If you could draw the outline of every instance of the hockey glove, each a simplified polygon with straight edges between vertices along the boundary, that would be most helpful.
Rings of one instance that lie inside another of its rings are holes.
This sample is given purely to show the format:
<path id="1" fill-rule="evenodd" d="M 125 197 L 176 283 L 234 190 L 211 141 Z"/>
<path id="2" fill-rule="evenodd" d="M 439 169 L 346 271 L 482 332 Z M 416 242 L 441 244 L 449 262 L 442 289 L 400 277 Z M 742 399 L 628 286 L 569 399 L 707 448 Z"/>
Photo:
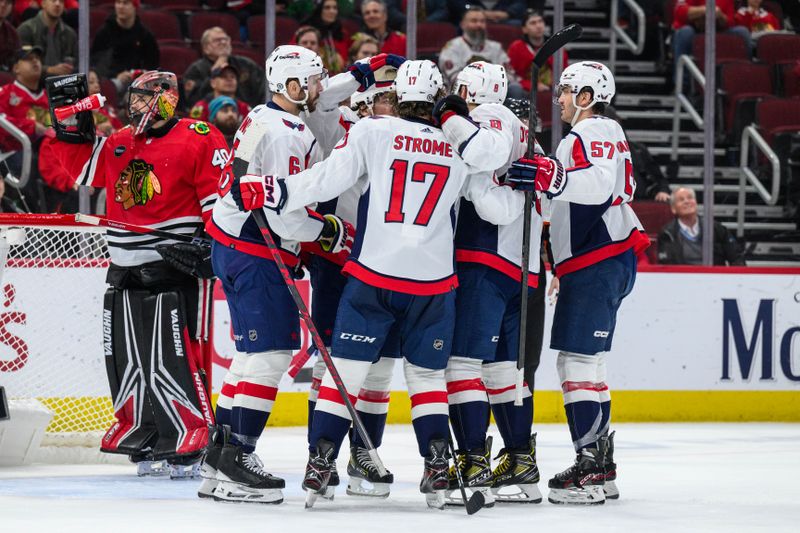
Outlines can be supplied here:
<path id="1" fill-rule="evenodd" d="M 252 211 L 258 209 L 265 208 L 280 212 L 286 201 L 287 191 L 284 179 L 271 176 L 265 176 L 248 174 L 235 178 L 230 191 L 233 199 L 240 211 Z"/>
<path id="2" fill-rule="evenodd" d="M 324 214 L 325 224 L 319 238 L 317 239 L 323 251 L 327 253 L 336 254 L 343 252 L 349 254 L 352 248 L 355 231 L 353 226 L 348 222 L 344 221 L 336 215 Z"/>
<path id="3" fill-rule="evenodd" d="M 181 242 L 172 244 L 164 244 L 156 245 L 156 250 L 168 265 L 183 273 L 199 278 L 206 279 L 210 279 L 215 277 L 211 263 L 211 244 L 208 240 L 196 238 L 190 243 L 185 243 Z"/>
<path id="4" fill-rule="evenodd" d="M 398 69 L 405 61 L 404 57 L 392 54 L 387 54 L 383 53 L 366 59 L 357 61 L 349 69 L 349 71 L 361 86 L 361 90 L 365 90 L 375 85 L 375 73 L 382 68 L 387 65 Z"/>
<path id="5" fill-rule="evenodd" d="M 524 191 L 536 191 L 546 193 L 548 197 L 559 196 L 566 185 L 566 175 L 563 167 L 557 159 L 534 155 L 531 159 L 523 158 L 516 161 L 512 164 L 507 173 L 506 179 L 515 188 Z"/>
<path id="6" fill-rule="evenodd" d="M 465 100 L 457 95 L 452 94 L 446 96 L 438 101 L 433 107 L 432 116 L 435 124 L 442 126 L 450 118 L 454 116 L 460 116 L 469 120 L 469 109 Z"/>

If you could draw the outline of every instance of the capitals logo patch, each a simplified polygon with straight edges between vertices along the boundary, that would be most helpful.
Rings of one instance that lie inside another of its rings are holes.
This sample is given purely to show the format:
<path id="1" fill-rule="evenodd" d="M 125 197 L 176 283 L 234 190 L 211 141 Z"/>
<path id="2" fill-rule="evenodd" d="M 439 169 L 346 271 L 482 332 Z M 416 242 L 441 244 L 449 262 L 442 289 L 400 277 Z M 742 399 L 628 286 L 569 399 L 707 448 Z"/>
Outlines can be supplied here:
<path id="1" fill-rule="evenodd" d="M 296 129 L 301 132 L 305 130 L 305 126 L 304 124 L 296 123 L 290 121 L 286 119 L 283 119 L 283 121 L 284 125 L 292 129 Z"/>

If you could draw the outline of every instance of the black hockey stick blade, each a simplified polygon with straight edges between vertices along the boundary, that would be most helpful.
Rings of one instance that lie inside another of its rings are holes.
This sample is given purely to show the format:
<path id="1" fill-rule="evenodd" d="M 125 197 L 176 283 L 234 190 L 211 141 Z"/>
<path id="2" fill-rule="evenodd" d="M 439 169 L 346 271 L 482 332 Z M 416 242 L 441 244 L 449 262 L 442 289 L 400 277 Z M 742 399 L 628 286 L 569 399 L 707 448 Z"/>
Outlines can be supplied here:
<path id="1" fill-rule="evenodd" d="M 484 507 L 485 503 L 485 498 L 482 492 L 476 491 L 472 495 L 466 502 L 465 506 L 468 516 L 476 513 Z"/>
<path id="2" fill-rule="evenodd" d="M 583 30 L 581 24 L 574 23 L 561 29 L 550 37 L 542 46 L 532 61 L 537 67 L 541 68 L 548 59 L 558 50 L 568 43 L 573 41 L 581 37 Z"/>
<path id="3" fill-rule="evenodd" d="M 448 438 L 449 449 L 453 459 L 458 484 L 465 506 L 468 515 L 472 515 L 478 512 L 485 504 L 485 497 L 481 492 L 477 491 L 473 493 L 471 497 L 467 498 L 467 496 L 464 481 L 461 472 L 456 463 L 456 453 L 452 437 L 452 433 Z"/>

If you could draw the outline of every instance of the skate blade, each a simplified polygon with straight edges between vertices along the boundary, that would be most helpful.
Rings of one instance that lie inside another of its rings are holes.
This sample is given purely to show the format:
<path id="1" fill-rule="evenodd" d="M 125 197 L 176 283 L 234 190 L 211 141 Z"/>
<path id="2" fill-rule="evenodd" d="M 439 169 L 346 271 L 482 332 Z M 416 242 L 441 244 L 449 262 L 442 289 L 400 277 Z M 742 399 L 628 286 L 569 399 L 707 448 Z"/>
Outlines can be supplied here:
<path id="1" fill-rule="evenodd" d="M 201 477 L 201 472 L 199 463 L 192 465 L 169 465 L 169 475 L 171 480 L 195 479 Z"/>
<path id="2" fill-rule="evenodd" d="M 137 463 L 137 477 L 144 477 L 150 476 L 155 477 L 160 477 L 168 475 L 170 471 L 165 461 L 153 461 L 147 462 Z"/>
<path id="3" fill-rule="evenodd" d="M 497 503 L 530 503 L 537 504 L 542 502 L 543 498 L 537 484 L 526 484 L 517 485 L 515 484 L 491 489 Z"/>
<path id="4" fill-rule="evenodd" d="M 604 487 L 604 493 L 606 499 L 619 499 L 620 495 L 619 496 L 619 491 L 616 485 L 615 481 L 606 481 Z"/>
<path id="5" fill-rule="evenodd" d="M 220 482 L 214 490 L 212 496 L 215 501 L 230 503 L 251 503 L 274 504 L 279 504 L 283 502 L 283 492 L 279 489 L 254 489 L 242 486 L 237 484 L 225 482 Z"/>
<path id="6" fill-rule="evenodd" d="M 425 493 L 425 497 L 428 507 L 443 510 L 445 507 L 445 490 L 437 490 L 431 493 Z"/>
<path id="7" fill-rule="evenodd" d="M 555 504 L 582 505 L 595 505 L 604 504 L 606 499 L 603 490 L 603 486 L 596 485 L 581 488 L 559 489 L 550 489 L 548 501 Z"/>
<path id="8" fill-rule="evenodd" d="M 204 479 L 201 484 L 198 490 L 197 494 L 199 498 L 204 498 L 213 499 L 213 493 L 219 483 L 216 479 Z"/>
<path id="9" fill-rule="evenodd" d="M 351 477 L 346 488 L 346 494 L 358 497 L 388 498 L 390 491 L 390 484 L 386 483 L 373 483 L 361 478 Z"/>
<path id="10" fill-rule="evenodd" d="M 465 487 L 465 491 L 467 495 L 467 501 L 471 500 L 473 495 L 477 492 L 483 493 L 483 503 L 482 507 L 490 508 L 494 506 L 496 499 L 492 492 L 492 489 L 488 487 L 475 488 Z M 460 489 L 448 490 L 445 491 L 445 502 L 447 506 L 458 506 L 463 507 L 465 503 L 461 495 Z"/>

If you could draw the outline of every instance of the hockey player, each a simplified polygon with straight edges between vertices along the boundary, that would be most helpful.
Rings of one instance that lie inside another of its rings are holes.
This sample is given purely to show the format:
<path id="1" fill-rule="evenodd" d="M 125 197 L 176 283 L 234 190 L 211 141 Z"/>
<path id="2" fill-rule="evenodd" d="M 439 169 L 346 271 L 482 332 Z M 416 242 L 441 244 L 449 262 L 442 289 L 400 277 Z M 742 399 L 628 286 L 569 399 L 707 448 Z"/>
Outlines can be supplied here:
<path id="1" fill-rule="evenodd" d="M 207 339 L 210 310 L 211 271 L 209 246 L 174 242 L 158 236 L 146 236 L 116 229 L 107 231 L 111 261 L 106 281 L 112 286 L 105 295 L 104 324 L 107 368 L 117 421 L 108 431 L 100 444 L 103 452 L 128 454 L 138 465 L 140 474 L 161 473 L 156 466 L 168 460 L 173 478 L 193 474 L 192 464 L 197 463 L 208 441 L 208 429 L 214 422 L 203 372 L 211 362 L 202 358 L 201 341 Z M 219 131 L 204 122 L 173 117 L 178 100 L 177 77 L 171 72 L 145 71 L 131 83 L 128 110 L 131 124 L 106 138 L 96 138 L 91 112 L 55 124 L 57 141 L 53 146 L 62 162 L 81 185 L 107 188 L 106 211 L 109 219 L 162 229 L 186 235 L 200 234 L 217 198 L 216 189 L 220 173 L 229 169 L 227 144 Z M 47 79 L 51 107 L 60 107 L 66 101 L 73 101 L 89 93 L 82 74 Z"/>
<path id="2" fill-rule="evenodd" d="M 635 190 L 629 149 L 622 129 L 616 122 L 601 115 L 615 94 L 614 77 L 606 66 L 598 62 L 584 61 L 569 66 L 562 74 L 556 92 L 562 120 L 572 125 L 572 130 L 559 144 L 555 158 L 539 156 L 515 162 L 509 171 L 509 180 L 540 194 L 551 219 L 551 239 L 560 285 L 551 336 L 551 348 L 559 351 L 557 366 L 562 386 L 567 419 L 577 455 L 574 465 L 549 480 L 549 501 L 556 503 L 597 504 L 619 495 L 615 485 L 616 467 L 613 461 L 613 433 L 609 432 L 611 405 L 606 376 L 606 354 L 611 348 L 619 305 L 633 288 L 636 271 L 636 254 L 645 249 L 649 241 L 630 205 Z"/>
<path id="3" fill-rule="evenodd" d="M 480 218 L 471 202 L 462 198 L 459 210 L 456 242 L 459 282 L 456 301 L 456 322 L 453 350 L 447 369 L 450 415 L 459 447 L 458 463 L 468 489 L 483 491 L 486 501 L 541 502 L 541 495 L 537 487 L 539 475 L 535 457 L 535 438 L 531 434 L 533 411 L 531 391 L 525 387 L 522 406 L 514 406 L 518 354 L 522 232 L 523 222 L 522 215 L 510 224 L 497 226 Z M 439 102 L 435 111 L 444 132 L 469 164 L 482 170 L 492 170 L 502 181 L 510 164 L 524 155 L 527 148 L 527 127 L 503 104 L 507 91 L 506 71 L 503 66 L 480 61 L 469 64 L 458 74 L 453 86 L 454 94 Z M 500 465 L 492 473 L 490 441 L 486 438 L 490 405 L 503 440 Z M 538 250 L 542 224 L 540 215 L 534 214 L 531 227 L 531 249 Z M 530 261 L 529 287 L 536 288 L 540 260 L 534 255 Z M 451 476 L 451 491 L 458 491 L 457 480 L 453 472 Z"/>
<path id="4" fill-rule="evenodd" d="M 316 111 L 308 115 L 307 124 L 322 146 L 333 147 L 360 118 L 373 115 L 397 116 L 396 101 L 393 84 L 399 66 L 405 58 L 383 54 L 355 63 L 349 72 L 334 76 L 320 96 L 320 101 Z M 340 270 L 349 256 L 345 253 L 325 254 L 316 243 L 303 243 L 303 250 L 309 252 L 307 260 L 313 294 L 311 305 L 312 318 L 326 345 L 330 347 L 337 310 L 346 279 Z M 382 353 L 382 357 L 373 363 L 358 396 L 355 406 L 373 444 L 378 447 L 381 443 L 389 406 L 390 388 L 396 354 Z M 351 431 L 350 458 L 347 469 L 349 478 L 347 493 L 351 495 L 388 497 L 393 476 L 390 472 L 381 475 L 371 459 L 358 433 Z M 345 220 L 355 220 L 359 195 L 358 187 L 353 187 L 334 199 L 317 206 L 317 212 L 334 214 Z M 326 368 L 323 360 L 318 358 L 313 368 L 308 411 L 309 447 L 313 445 L 310 439 L 314 411 L 319 390 Z M 337 104 L 351 94 L 352 107 L 359 110 L 358 114 L 350 108 Z M 325 497 L 333 497 L 333 486 L 329 486 Z M 330 123 L 338 127 L 331 131 Z"/>
<path id="5" fill-rule="evenodd" d="M 402 344 L 405 374 L 412 405 L 412 418 L 420 454 L 424 457 L 424 472 L 420 487 L 429 505 L 442 508 L 448 481 L 448 419 L 445 369 L 452 346 L 457 279 L 453 267 L 454 205 L 462 194 L 474 203 L 479 213 L 497 224 L 514 221 L 522 210 L 522 196 L 509 188 L 496 186 L 488 175 L 468 176 L 468 168 L 431 120 L 433 105 L 443 92 L 442 76 L 431 61 L 408 61 L 400 67 L 395 83 L 400 117 L 376 117 L 356 123 L 328 159 L 292 179 L 257 175 L 244 176 L 233 185 L 242 209 L 249 210 L 267 207 L 291 215 L 311 202 L 328 200 L 357 184 L 361 191 L 357 229 L 353 252 L 342 270 L 350 275 L 339 306 L 333 338 L 332 355 L 343 382 L 353 401 L 380 350 L 397 352 Z M 315 447 L 310 455 L 303 486 L 311 492 L 324 493 L 330 478 L 333 461 L 350 425 L 350 417 L 329 375 L 322 382 L 311 432 Z"/>

